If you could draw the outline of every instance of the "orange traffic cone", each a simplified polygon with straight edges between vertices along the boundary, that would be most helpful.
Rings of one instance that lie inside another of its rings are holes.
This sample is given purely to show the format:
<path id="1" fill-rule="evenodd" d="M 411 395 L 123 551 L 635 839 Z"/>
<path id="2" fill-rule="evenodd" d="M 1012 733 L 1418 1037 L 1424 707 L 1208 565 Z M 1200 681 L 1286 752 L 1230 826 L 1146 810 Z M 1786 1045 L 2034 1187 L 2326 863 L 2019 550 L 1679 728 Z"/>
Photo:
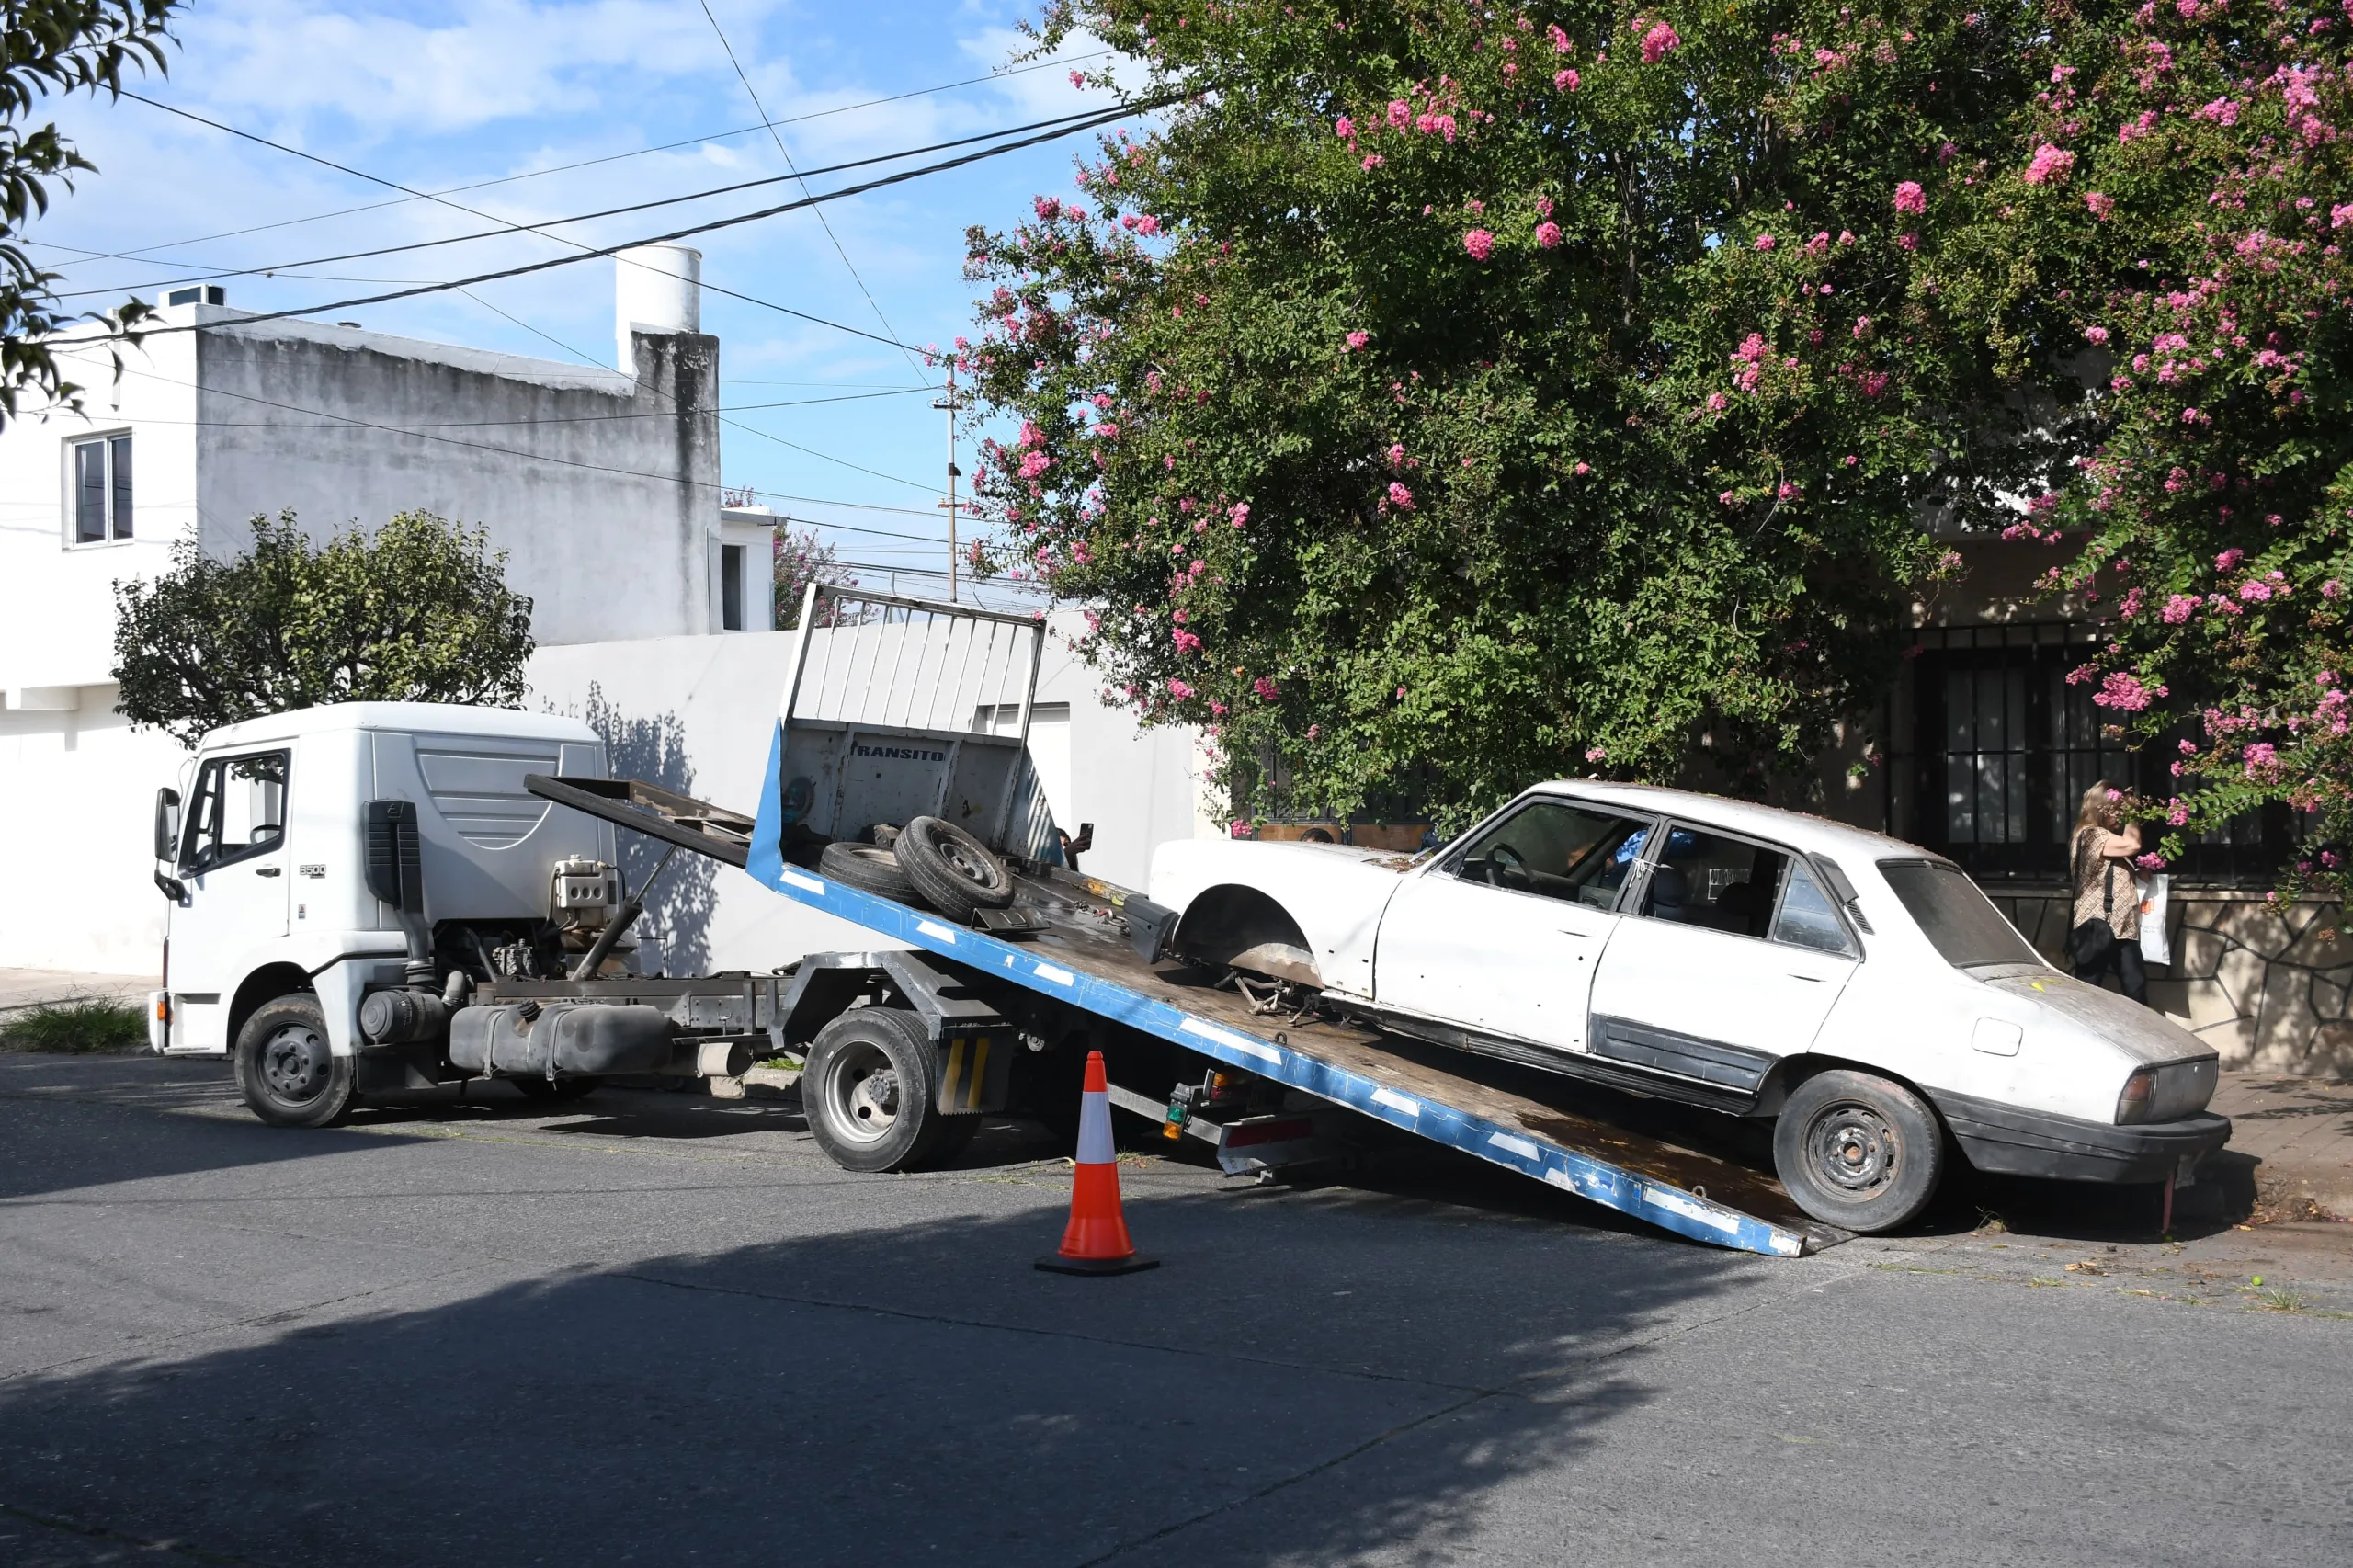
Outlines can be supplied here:
<path id="1" fill-rule="evenodd" d="M 1115 1274 L 1156 1267 L 1159 1260 L 1137 1255 L 1123 1220 L 1112 1135 L 1107 1075 L 1101 1052 L 1090 1051 L 1086 1064 L 1072 1207 L 1059 1253 L 1035 1261 L 1041 1270 L 1086 1275 Z"/>

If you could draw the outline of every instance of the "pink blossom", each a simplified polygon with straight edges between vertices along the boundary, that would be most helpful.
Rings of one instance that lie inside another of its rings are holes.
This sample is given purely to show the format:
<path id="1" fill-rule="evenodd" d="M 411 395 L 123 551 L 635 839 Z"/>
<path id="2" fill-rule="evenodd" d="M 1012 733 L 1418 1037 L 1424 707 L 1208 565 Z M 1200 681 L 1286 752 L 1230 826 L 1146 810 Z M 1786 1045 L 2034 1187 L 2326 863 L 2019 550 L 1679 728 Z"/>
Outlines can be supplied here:
<path id="1" fill-rule="evenodd" d="M 1321 731 L 1320 723 L 1311 723 L 1306 732 L 1306 737 L 1311 741 L 1320 739 Z"/>
<path id="2" fill-rule="evenodd" d="M 1410 104 L 1406 100 L 1399 99 L 1389 102 L 1386 110 L 1386 121 L 1392 129 L 1403 130 L 1411 122 L 1413 115 Z"/>
<path id="3" fill-rule="evenodd" d="M 2253 776 L 2263 770 L 2277 767 L 2277 749 L 2272 744 L 2257 742 L 2248 744 L 2245 749 L 2245 767 L 2246 774 Z"/>
<path id="4" fill-rule="evenodd" d="M 1908 232 L 1898 235 L 1897 240 L 1898 246 L 1907 252 L 1916 251 L 1918 244 L 1918 235 L 1915 233 Z"/>
<path id="5" fill-rule="evenodd" d="M 2177 625 L 2187 621 L 2192 617 L 2201 601 L 2197 596 L 2177 594 L 2169 597 L 2160 613 L 2163 619 L 2167 624 Z"/>
<path id="6" fill-rule="evenodd" d="M 1667 53 L 1677 48 L 1682 40 L 1669 25 L 1663 20 L 1654 24 L 1641 39 L 1642 58 L 1645 63 L 1655 63 Z"/>
<path id="7" fill-rule="evenodd" d="M 1381 165 L 1386 162 L 1381 154 L 1367 154 L 1361 161 L 1361 170 L 1368 172 Z"/>
<path id="8" fill-rule="evenodd" d="M 1057 198 L 1041 195 L 1034 199 L 1033 207 L 1040 220 L 1051 222 L 1060 214 L 1063 207 Z"/>
<path id="9" fill-rule="evenodd" d="M 2086 205 L 2097 220 L 2105 221 L 2110 217 L 2116 205 L 2113 199 L 2098 191 L 2086 193 Z"/>
<path id="10" fill-rule="evenodd" d="M 2160 853 L 2149 850 L 2135 858 L 2134 864 L 2143 870 L 2154 871 L 2162 869 L 2167 863 L 2165 858 Z"/>
<path id="11" fill-rule="evenodd" d="M 2344 585 L 2339 580 L 2332 578 L 2324 582 L 2321 585 L 2320 591 L 2325 598 L 2334 600 L 2342 597 L 2346 591 Z"/>
<path id="12" fill-rule="evenodd" d="M 1232 526 L 1236 528 L 1241 528 L 1246 526 L 1251 511 L 1250 506 L 1245 503 L 1236 503 L 1230 508 L 1229 516 Z"/>
<path id="13" fill-rule="evenodd" d="M 2075 160 L 2075 154 L 2049 143 L 2044 143 L 2039 148 L 2022 176 L 2027 183 L 2039 186 L 2063 177 L 2071 171 Z"/>
<path id="14" fill-rule="evenodd" d="M 1336 121 L 1336 135 L 1339 138 L 1345 140 L 1353 138 L 1357 132 L 1357 128 L 1353 120 L 1348 117 L 1344 115 L 1337 118 Z"/>
<path id="15" fill-rule="evenodd" d="M 1051 466 L 1052 459 L 1042 450 L 1032 449 L 1024 454 L 1017 472 L 1020 478 L 1027 480 L 1036 478 Z"/>
<path id="16" fill-rule="evenodd" d="M 2341 229 L 2353 221 L 2353 203 L 2333 204 L 2330 210 L 2330 225 L 2332 229 Z"/>
<path id="17" fill-rule="evenodd" d="M 1728 406 L 1729 400 L 1725 394 L 1720 392 L 1710 392 L 1706 402 L 1706 407 L 1711 412 L 1720 412 Z"/>
<path id="18" fill-rule="evenodd" d="M 1581 477 L 1590 472 L 1589 465 L 1586 462 L 1580 461 L 1574 465 L 1574 473 Z"/>
<path id="19" fill-rule="evenodd" d="M 1774 235 L 1769 232 L 1758 234 L 1754 243 L 1754 248 L 1762 252 L 1768 252 L 1775 249 L 1777 242 Z"/>
<path id="20" fill-rule="evenodd" d="M 2208 119 L 2224 127 L 2235 126 L 2239 112 L 2238 106 L 2227 97 L 2218 97 L 2193 112 L 2191 118 Z"/>
<path id="21" fill-rule="evenodd" d="M 2238 548 L 2231 548 L 2217 555 L 2214 562 L 2215 569 L 2219 572 L 2227 572 L 2234 569 L 2245 559 L 2245 551 Z"/>
<path id="22" fill-rule="evenodd" d="M 2098 325 L 2090 325 L 2084 330 L 2084 336 L 2093 344 L 2104 344 L 2109 340 L 2109 333 L 2106 327 Z"/>
<path id="23" fill-rule="evenodd" d="M 1573 92 L 1577 91 L 1582 84 L 1579 73 L 1574 69 L 1563 69 L 1554 74 L 1553 82 L 1556 90 Z"/>
<path id="24" fill-rule="evenodd" d="M 1926 199 L 1924 189 L 1917 182 L 1906 180 L 1896 186 L 1893 205 L 1900 212 L 1917 214 L 1924 213 L 1926 209 Z"/>
<path id="25" fill-rule="evenodd" d="M 1539 196 L 1534 203 L 1540 218 L 1549 219 L 1553 216 L 1554 203 L 1549 196 Z"/>
<path id="26" fill-rule="evenodd" d="M 2237 591 L 2239 598 L 2245 602 L 2263 602 L 2272 597 L 2273 589 L 2262 580 L 2251 578 L 2241 584 Z"/>
<path id="27" fill-rule="evenodd" d="M 1402 444 L 1392 444 L 1387 450 L 1386 456 L 1389 465 L 1393 469 L 1403 464 L 1405 455 L 1405 449 Z"/>
<path id="28" fill-rule="evenodd" d="M 1166 692 L 1174 699 L 1180 701 L 1188 699 L 1195 695 L 1194 688 L 1180 679 L 1172 677 L 1165 682 Z"/>
<path id="29" fill-rule="evenodd" d="M 1387 496 L 1390 503 L 1402 510 L 1415 510 L 1415 502 L 1411 491 L 1401 483 L 1392 481 L 1387 485 Z"/>
<path id="30" fill-rule="evenodd" d="M 1154 214 L 1138 214 L 1135 222 L 1136 233 L 1148 237 L 1156 234 L 1160 230 L 1160 222 Z"/>
<path id="31" fill-rule="evenodd" d="M 1564 54 L 1570 51 L 1571 42 L 1563 29 L 1556 24 L 1548 25 L 1547 32 L 1556 53 Z"/>
<path id="32" fill-rule="evenodd" d="M 1586 760 L 1590 763 L 1598 763 L 1606 760 L 1608 753 L 1605 747 L 1596 745 L 1587 749 L 1585 755 Z"/>
<path id="33" fill-rule="evenodd" d="M 1261 676 L 1253 680 L 1252 691 L 1263 701 L 1273 702 L 1279 700 L 1280 691 L 1278 683 L 1270 677 Z"/>
<path id="34" fill-rule="evenodd" d="M 1780 500 L 1789 501 L 1796 498 L 1801 494 L 1800 487 L 1792 482 L 1785 480 L 1778 486 L 1777 494 Z"/>
<path id="35" fill-rule="evenodd" d="M 1359 330 L 1347 332 L 1345 336 L 1345 351 L 1351 351 L 1363 348 L 1369 341 L 1369 333 Z"/>
<path id="36" fill-rule="evenodd" d="M 1173 632 L 1174 644 L 1181 654 L 1193 654 L 1202 647 L 1202 640 L 1196 634 L 1179 626 Z"/>
<path id="37" fill-rule="evenodd" d="M 2137 712 L 2148 709 L 2154 696 L 2163 696 L 2166 689 L 2163 687 L 2149 688 L 2130 673 L 2119 671 L 2105 676 L 2100 691 L 2093 695 L 2092 701 L 2097 705 L 2126 711 Z"/>
<path id="38" fill-rule="evenodd" d="M 1557 223 L 1547 220 L 1538 225 L 1535 231 L 1535 237 L 1540 248 L 1550 249 L 1559 245 L 1563 239 L 1563 233 Z"/>
<path id="39" fill-rule="evenodd" d="M 1465 249 L 1473 259 L 1483 262 L 1490 257 L 1495 243 L 1493 234 L 1486 230 L 1474 228 L 1464 234 L 1462 242 Z"/>
<path id="40" fill-rule="evenodd" d="M 1718 499 L 1722 505 L 1730 506 L 1733 504 L 1735 500 L 1734 493 L 1729 489 L 1719 494 Z"/>
<path id="41" fill-rule="evenodd" d="M 1211 699 L 1209 705 L 1213 718 L 1222 719 L 1230 710 L 1226 705 L 1215 699 Z"/>

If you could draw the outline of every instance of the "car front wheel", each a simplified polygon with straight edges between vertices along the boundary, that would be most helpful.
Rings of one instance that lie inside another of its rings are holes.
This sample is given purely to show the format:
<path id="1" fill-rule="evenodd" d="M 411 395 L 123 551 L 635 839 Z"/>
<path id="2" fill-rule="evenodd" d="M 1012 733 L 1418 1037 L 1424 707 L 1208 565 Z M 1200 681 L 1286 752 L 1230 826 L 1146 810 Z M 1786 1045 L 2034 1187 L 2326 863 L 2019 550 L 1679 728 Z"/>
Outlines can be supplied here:
<path id="1" fill-rule="evenodd" d="M 1936 1115 L 1917 1095 L 1893 1081 L 1858 1071 L 1841 1069 L 1819 1073 L 1791 1092 L 1779 1117 L 1774 1140 L 1776 1168 L 1791 1197 L 1808 1214 L 1831 1225 L 1862 1234 L 1893 1231 L 1914 1220 L 1932 1199 L 1943 1173 L 1943 1139 Z"/>

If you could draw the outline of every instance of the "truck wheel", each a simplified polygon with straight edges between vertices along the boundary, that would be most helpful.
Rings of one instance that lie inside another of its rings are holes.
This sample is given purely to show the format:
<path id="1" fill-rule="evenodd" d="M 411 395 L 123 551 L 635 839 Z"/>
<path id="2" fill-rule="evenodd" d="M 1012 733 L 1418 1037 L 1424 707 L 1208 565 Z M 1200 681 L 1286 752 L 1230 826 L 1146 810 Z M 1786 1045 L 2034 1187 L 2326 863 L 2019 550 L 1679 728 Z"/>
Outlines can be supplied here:
<path id="1" fill-rule="evenodd" d="M 295 994 L 277 998 L 255 1011 L 240 1030 L 235 1051 L 236 1074 L 244 1101 L 258 1119 L 272 1126 L 314 1128 L 341 1120 L 355 1101 L 355 1060 L 332 1053 L 322 1009 L 314 994 Z"/>
<path id="2" fill-rule="evenodd" d="M 1914 1220 L 1930 1201 L 1942 1176 L 1943 1142 L 1938 1121 L 1927 1105 L 1905 1087 L 1880 1076 L 1850 1070 L 1831 1070 L 1808 1079 L 1789 1096 L 1774 1131 L 1776 1169 L 1792 1198 L 1809 1214 L 1834 1226 L 1865 1234 L 1890 1232 Z"/>
<path id="3" fill-rule="evenodd" d="M 893 846 L 900 865 L 923 900 L 938 912 L 959 924 L 970 924 L 979 909 L 1006 907 L 1013 901 L 1014 882 L 1004 862 L 971 834 L 938 817 L 916 817 L 905 826 Z"/>
<path id="4" fill-rule="evenodd" d="M 915 887 L 892 850 L 861 844 L 838 842 L 826 845 L 820 854 L 817 869 L 824 875 L 856 890 L 910 905 L 918 901 Z"/>
<path id="5" fill-rule="evenodd" d="M 902 1009 L 869 1006 L 842 1015 L 820 1029 L 809 1051 L 801 1079 L 802 1102 L 811 1133 L 838 1166 L 851 1171 L 874 1172 L 911 1169 L 929 1155 L 946 1119 L 936 1114 L 937 1051 L 915 1014 Z"/>

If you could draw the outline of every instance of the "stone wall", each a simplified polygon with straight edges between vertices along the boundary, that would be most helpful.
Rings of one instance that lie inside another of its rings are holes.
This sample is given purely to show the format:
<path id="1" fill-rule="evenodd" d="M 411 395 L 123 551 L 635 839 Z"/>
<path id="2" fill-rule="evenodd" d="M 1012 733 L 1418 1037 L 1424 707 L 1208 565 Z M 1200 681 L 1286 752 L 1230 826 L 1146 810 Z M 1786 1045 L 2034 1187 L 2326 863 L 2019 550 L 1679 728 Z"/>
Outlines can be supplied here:
<path id="1" fill-rule="evenodd" d="M 2353 934 L 2347 933 L 2342 908 L 2332 903 L 2270 903 L 2260 894 L 2209 890 L 2176 890 L 2166 915 L 2173 963 L 2149 966 L 2150 1003 L 2216 1047 L 2224 1066 L 2353 1079 Z M 2061 888 L 1987 888 L 1990 897 L 2040 951 L 2063 969 L 2070 902 Z"/>

